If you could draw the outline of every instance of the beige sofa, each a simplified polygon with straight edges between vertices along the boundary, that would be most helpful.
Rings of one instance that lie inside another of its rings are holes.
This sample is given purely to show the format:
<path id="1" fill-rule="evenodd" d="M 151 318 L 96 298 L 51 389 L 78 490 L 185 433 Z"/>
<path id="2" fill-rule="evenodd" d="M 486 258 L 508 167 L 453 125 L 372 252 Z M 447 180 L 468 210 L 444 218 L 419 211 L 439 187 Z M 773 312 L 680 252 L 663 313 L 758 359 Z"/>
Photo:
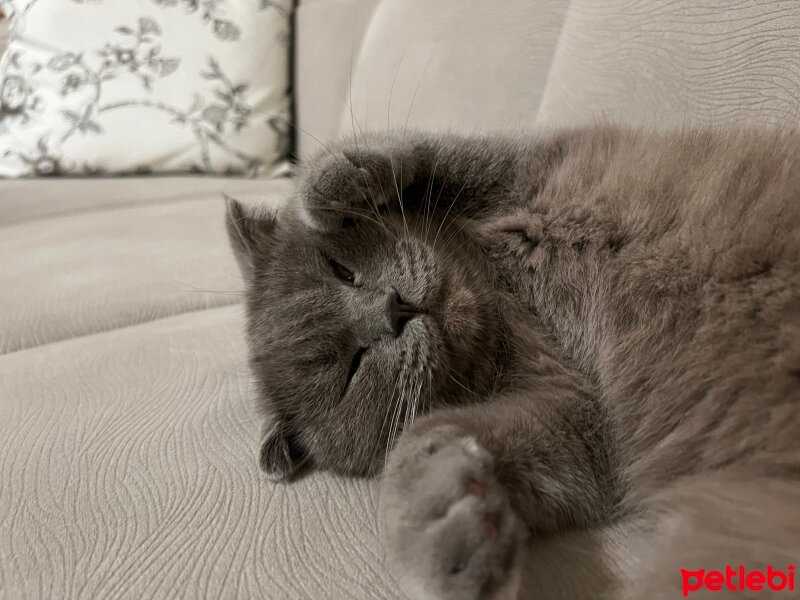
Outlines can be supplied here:
<path id="1" fill-rule="evenodd" d="M 291 181 L 168 177 L 132 179 L 0 181 L 0 598 L 169 598 L 374 599 L 398 597 L 382 564 L 375 524 L 375 484 L 315 474 L 289 486 L 268 484 L 257 467 L 259 420 L 254 410 L 242 336 L 241 283 L 224 235 L 222 193 L 277 205 L 291 197 Z M 295 60 L 299 154 L 308 156 L 323 140 L 365 129 L 410 126 L 438 130 L 531 129 L 609 119 L 659 126 L 739 120 L 795 125 L 800 111 L 800 2 L 777 0 L 305 0 L 296 11 Z M 565 544 L 535 545 L 526 597 L 571 598 L 598 593 L 596 578 L 625 573 L 624 533 L 617 564 L 596 565 L 579 534 Z"/>

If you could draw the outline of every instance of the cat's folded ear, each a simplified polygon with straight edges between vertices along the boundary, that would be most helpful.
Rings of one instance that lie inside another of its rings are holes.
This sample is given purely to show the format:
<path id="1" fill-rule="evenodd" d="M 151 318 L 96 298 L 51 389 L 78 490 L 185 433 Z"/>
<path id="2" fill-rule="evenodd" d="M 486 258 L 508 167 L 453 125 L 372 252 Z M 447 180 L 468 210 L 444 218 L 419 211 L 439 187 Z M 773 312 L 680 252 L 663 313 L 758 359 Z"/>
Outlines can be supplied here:
<path id="1" fill-rule="evenodd" d="M 260 465 L 271 481 L 288 481 L 307 461 L 306 453 L 293 436 L 285 431 L 284 425 L 279 421 L 268 426 L 264 435 L 260 452 Z"/>
<path id="2" fill-rule="evenodd" d="M 265 207 L 245 204 L 225 195 L 226 209 L 226 227 L 231 245 L 245 280 L 249 281 L 252 276 L 256 261 L 268 257 L 274 240 L 276 225 L 276 214 Z"/>

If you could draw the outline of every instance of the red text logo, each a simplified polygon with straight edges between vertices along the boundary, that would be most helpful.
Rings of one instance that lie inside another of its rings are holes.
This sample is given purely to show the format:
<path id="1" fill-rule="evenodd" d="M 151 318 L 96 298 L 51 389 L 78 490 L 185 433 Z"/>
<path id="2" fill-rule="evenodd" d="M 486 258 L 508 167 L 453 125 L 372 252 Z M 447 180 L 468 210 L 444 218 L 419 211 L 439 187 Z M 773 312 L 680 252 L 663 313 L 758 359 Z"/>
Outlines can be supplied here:
<path id="1" fill-rule="evenodd" d="M 695 570 L 681 569 L 683 597 L 687 597 L 692 592 L 704 589 L 710 591 L 760 591 L 764 590 L 781 591 L 795 591 L 795 568 L 792 564 L 783 570 L 770 565 L 764 570 L 748 570 L 742 565 L 735 567 L 727 565 L 724 571 L 699 569 Z"/>

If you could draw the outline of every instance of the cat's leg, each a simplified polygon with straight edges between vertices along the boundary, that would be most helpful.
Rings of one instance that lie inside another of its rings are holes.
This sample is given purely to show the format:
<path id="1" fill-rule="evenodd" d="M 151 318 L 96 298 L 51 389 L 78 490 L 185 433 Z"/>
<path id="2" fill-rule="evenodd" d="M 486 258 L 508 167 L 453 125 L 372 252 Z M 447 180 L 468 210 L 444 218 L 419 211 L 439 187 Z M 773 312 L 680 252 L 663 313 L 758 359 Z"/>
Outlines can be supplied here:
<path id="1" fill-rule="evenodd" d="M 800 598 L 800 577 L 797 573 L 800 554 L 800 482 L 759 476 L 755 473 L 737 470 L 696 475 L 679 479 L 641 502 L 640 512 L 646 536 L 631 536 L 627 543 L 629 554 L 635 558 L 625 574 L 624 591 L 617 596 L 625 600 L 653 599 L 662 600 L 683 597 L 700 599 L 773 597 L 780 598 Z M 761 574 L 742 582 L 740 566 L 746 572 L 774 573 L 771 581 L 765 581 Z M 790 574 L 794 584 L 790 590 Z"/>
<path id="2" fill-rule="evenodd" d="M 304 163 L 298 187 L 305 220 L 313 227 L 328 230 L 336 227 L 346 218 L 361 216 L 368 217 L 379 210 L 422 211 L 427 215 L 437 213 L 440 217 L 460 215 L 468 218 L 488 208 L 495 211 L 512 196 L 508 190 L 523 185 L 527 189 L 534 188 L 543 180 L 560 155 L 561 139 L 555 136 L 535 140 L 531 138 L 515 140 L 505 137 L 439 135 L 400 132 L 393 134 L 373 134 L 328 148 Z"/>
<path id="3" fill-rule="evenodd" d="M 440 427 L 430 431 L 430 436 L 409 436 L 390 460 L 381 488 L 381 528 L 388 568 L 409 598 L 424 600 L 514 599 L 527 530 L 510 503 L 508 494 L 498 479 L 492 455 L 472 437 L 456 427 Z"/>
<path id="4" fill-rule="evenodd" d="M 606 525 L 586 530 L 576 530 L 532 541 L 527 551 L 518 598 L 569 598 L 573 600 L 594 600 L 601 598 L 620 600 L 671 600 L 678 598 L 709 600 L 720 598 L 800 598 L 800 581 L 797 574 L 800 543 L 800 482 L 755 475 L 753 471 L 733 471 L 704 473 L 678 479 L 656 492 L 626 499 L 630 509 L 626 516 Z M 741 580 L 741 572 L 773 573 L 771 581 L 764 580 L 760 574 L 750 576 L 750 583 Z"/>
<path id="5" fill-rule="evenodd" d="M 775 597 L 800 598 L 797 557 L 800 541 L 800 482 L 768 478 L 740 471 L 710 473 L 680 478 L 663 489 L 644 495 L 635 492 L 623 500 L 627 514 L 610 519 L 609 508 L 616 503 L 597 498 L 596 526 L 584 528 L 565 523 L 563 532 L 522 541 L 537 509 L 543 506 L 539 493 L 526 497 L 511 489 L 520 483 L 504 484 L 498 461 L 479 439 L 487 439 L 474 429 L 471 436 L 459 425 L 431 424 L 406 437 L 390 460 L 382 484 L 381 503 L 382 531 L 386 545 L 388 566 L 410 598 L 448 599 L 453 598 L 508 599 L 567 597 L 577 600 L 598 598 L 670 600 L 677 597 L 709 598 L 770 597 L 769 583 L 756 574 L 749 585 L 741 581 L 740 565 L 746 572 L 774 573 L 771 584 L 782 589 Z M 575 508 L 593 496 L 591 478 L 587 478 L 586 487 L 571 498 Z M 505 428 L 500 425 L 495 440 L 501 440 Z M 436 419 L 451 422 L 444 412 Z M 509 443 L 500 442 L 500 456 Z"/>
<path id="6" fill-rule="evenodd" d="M 523 542 L 529 533 L 552 533 L 566 528 L 586 527 L 603 521 L 615 505 L 614 469 L 603 416 L 591 398 L 581 395 L 544 394 L 535 401 L 522 395 L 509 395 L 478 405 L 432 413 L 404 434 L 389 458 L 381 486 L 381 519 L 389 566 L 402 587 L 415 598 L 513 598 L 524 548 Z"/>

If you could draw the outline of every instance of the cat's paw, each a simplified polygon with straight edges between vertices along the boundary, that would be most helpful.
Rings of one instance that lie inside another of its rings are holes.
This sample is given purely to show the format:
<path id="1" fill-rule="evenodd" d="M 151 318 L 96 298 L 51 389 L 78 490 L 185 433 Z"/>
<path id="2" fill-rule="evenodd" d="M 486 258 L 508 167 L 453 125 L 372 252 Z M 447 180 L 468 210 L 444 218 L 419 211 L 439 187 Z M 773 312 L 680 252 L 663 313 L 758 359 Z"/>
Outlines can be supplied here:
<path id="1" fill-rule="evenodd" d="M 519 561 L 526 530 L 510 506 L 507 495 L 495 476 L 492 457 L 475 439 L 453 426 L 433 428 L 417 436 L 413 431 L 406 435 L 389 458 L 381 485 L 381 524 L 388 566 L 401 588 L 412 598 L 480 600 L 515 599 Z"/>
<path id="2" fill-rule="evenodd" d="M 322 152 L 307 164 L 299 186 L 302 204 L 301 215 L 308 226 L 323 231 L 334 231 L 347 219 L 359 217 L 374 218 L 377 211 L 398 201 L 404 188 L 413 181 L 415 174 L 414 160 L 411 152 L 403 149 L 401 142 L 384 141 L 375 139 Z"/>

